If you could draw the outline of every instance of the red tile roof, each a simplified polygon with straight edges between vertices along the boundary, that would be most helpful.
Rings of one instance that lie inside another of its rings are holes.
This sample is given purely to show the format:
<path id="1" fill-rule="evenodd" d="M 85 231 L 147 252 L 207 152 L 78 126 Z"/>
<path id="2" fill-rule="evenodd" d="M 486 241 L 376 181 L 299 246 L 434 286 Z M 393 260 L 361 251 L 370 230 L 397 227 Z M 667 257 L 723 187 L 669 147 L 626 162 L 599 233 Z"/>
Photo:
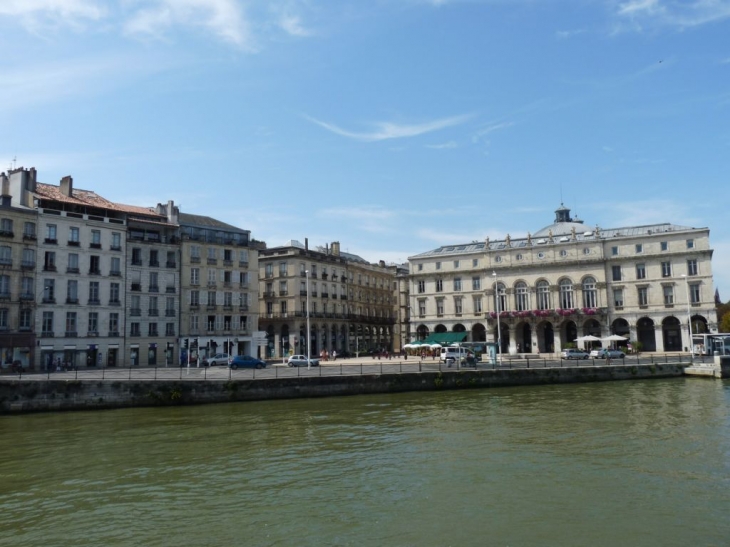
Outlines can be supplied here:
<path id="1" fill-rule="evenodd" d="M 92 191 L 73 188 L 71 197 L 64 195 L 59 188 L 61 187 L 42 183 L 37 183 L 35 193 L 38 198 L 76 205 L 105 209 L 125 213 L 145 215 L 151 215 L 162 219 L 167 218 L 163 215 L 159 215 L 154 208 L 122 204 L 112 202 L 106 199 Z"/>

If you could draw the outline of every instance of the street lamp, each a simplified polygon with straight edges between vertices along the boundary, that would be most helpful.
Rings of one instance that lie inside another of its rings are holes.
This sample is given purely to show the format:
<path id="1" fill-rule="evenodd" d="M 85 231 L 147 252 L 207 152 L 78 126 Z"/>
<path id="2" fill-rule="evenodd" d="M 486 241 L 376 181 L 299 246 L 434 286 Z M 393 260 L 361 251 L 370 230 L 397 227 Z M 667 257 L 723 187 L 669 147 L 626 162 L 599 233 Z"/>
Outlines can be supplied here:
<path id="1" fill-rule="evenodd" d="M 690 299 L 689 284 L 689 280 L 687 274 L 682 274 L 682 276 L 685 280 L 687 307 L 688 333 L 689 337 L 690 362 L 693 363 L 694 350 L 693 349 L 692 329 L 691 322 Z"/>
<path id="2" fill-rule="evenodd" d="M 499 286 L 496 271 L 493 271 L 493 276 L 495 280 L 495 287 L 496 309 L 497 328 L 498 334 L 497 347 L 499 364 L 501 365 L 502 361 L 501 356 L 501 332 L 500 309 L 500 301 Z"/>
<path id="3" fill-rule="evenodd" d="M 309 308 L 310 310 L 309 298 L 310 294 L 309 287 L 309 270 L 305 270 L 306 276 L 306 316 L 307 338 L 306 344 L 307 352 L 307 361 L 308 369 L 312 368 L 311 367 L 311 361 L 310 363 L 311 356 L 310 345 L 311 345 L 310 322 L 310 315 Z"/>

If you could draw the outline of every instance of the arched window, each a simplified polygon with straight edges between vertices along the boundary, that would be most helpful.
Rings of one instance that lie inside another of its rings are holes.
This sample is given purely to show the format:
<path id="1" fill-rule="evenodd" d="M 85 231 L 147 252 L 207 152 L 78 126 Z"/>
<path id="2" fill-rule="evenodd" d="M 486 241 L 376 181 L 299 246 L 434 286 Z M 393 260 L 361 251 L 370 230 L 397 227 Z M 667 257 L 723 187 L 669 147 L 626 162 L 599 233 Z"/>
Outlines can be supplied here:
<path id="1" fill-rule="evenodd" d="M 583 306 L 587 308 L 597 308 L 597 297 L 596 282 L 593 277 L 588 277 L 584 279 L 582 286 L 583 294 Z"/>
<path id="2" fill-rule="evenodd" d="M 539 310 L 547 310 L 551 309 L 549 283 L 545 280 L 538 282 L 537 287 L 537 304 Z"/>
<path id="3" fill-rule="evenodd" d="M 574 300 L 573 285 L 570 279 L 564 279 L 559 282 L 560 304 L 561 309 L 572 309 L 574 306 Z"/>
<path id="4" fill-rule="evenodd" d="M 518 282 L 515 287 L 515 309 L 518 311 L 525 311 L 529 310 L 529 294 L 527 285 L 523 282 Z"/>

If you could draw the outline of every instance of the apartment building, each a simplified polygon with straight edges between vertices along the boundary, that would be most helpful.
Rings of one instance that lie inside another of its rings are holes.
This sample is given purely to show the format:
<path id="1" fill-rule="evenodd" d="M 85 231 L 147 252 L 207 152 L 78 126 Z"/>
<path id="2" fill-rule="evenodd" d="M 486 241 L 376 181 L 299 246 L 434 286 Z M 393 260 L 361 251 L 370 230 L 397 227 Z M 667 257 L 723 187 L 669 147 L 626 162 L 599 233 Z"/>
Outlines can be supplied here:
<path id="1" fill-rule="evenodd" d="M 261 355 L 259 339 L 255 336 L 258 330 L 258 255 L 261 244 L 251 239 L 250 232 L 206 216 L 179 213 L 180 234 L 182 239 L 181 258 L 181 300 L 180 341 L 184 348 L 186 338 L 191 357 L 195 360 L 220 352 L 257 356 Z"/>
<path id="2" fill-rule="evenodd" d="M 640 342 L 644 351 L 680 351 L 691 346 L 688 324 L 691 320 L 692 333 L 717 332 L 717 319 L 714 304 L 709 229 L 686 227 L 667 223 L 606 229 L 586 226 L 581 220 L 571 217 L 569 209 L 561 205 L 552 224 L 524 237 L 444 246 L 409 258 L 410 278 L 411 335 L 415 338 L 436 340 L 441 333 L 459 333 L 467 341 L 501 341 L 501 351 L 512 353 L 555 353 L 585 334 L 603 337 L 615 334 Z"/>
<path id="3" fill-rule="evenodd" d="M 393 349 L 396 306 L 395 270 L 382 264 L 370 264 L 359 256 L 341 251 L 339 242 L 312 250 L 305 238 L 305 245 L 293 240 L 284 246 L 262 249 L 259 258 L 260 329 L 266 333 L 266 358 L 281 358 L 293 354 L 320 355 L 322 351 L 344 353 L 352 353 L 374 349 Z M 309 349 L 307 343 L 307 331 L 310 335 Z"/>

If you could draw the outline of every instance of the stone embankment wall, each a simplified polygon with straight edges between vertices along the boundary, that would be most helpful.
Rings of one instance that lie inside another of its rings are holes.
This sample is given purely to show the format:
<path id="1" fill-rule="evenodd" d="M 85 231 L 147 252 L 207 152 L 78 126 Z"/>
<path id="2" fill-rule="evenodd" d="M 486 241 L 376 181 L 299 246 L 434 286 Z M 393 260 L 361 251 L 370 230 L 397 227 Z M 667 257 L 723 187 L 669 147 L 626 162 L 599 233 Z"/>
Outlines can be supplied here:
<path id="1" fill-rule="evenodd" d="M 13 413 L 184 405 L 350 395 L 501 387 L 680 377 L 684 375 L 684 365 L 625 365 L 621 366 L 494 370 L 470 370 L 401 374 L 307 377 L 227 381 L 221 380 L 193 381 L 152 381 L 8 380 L 0 381 L 0 413 Z"/>

